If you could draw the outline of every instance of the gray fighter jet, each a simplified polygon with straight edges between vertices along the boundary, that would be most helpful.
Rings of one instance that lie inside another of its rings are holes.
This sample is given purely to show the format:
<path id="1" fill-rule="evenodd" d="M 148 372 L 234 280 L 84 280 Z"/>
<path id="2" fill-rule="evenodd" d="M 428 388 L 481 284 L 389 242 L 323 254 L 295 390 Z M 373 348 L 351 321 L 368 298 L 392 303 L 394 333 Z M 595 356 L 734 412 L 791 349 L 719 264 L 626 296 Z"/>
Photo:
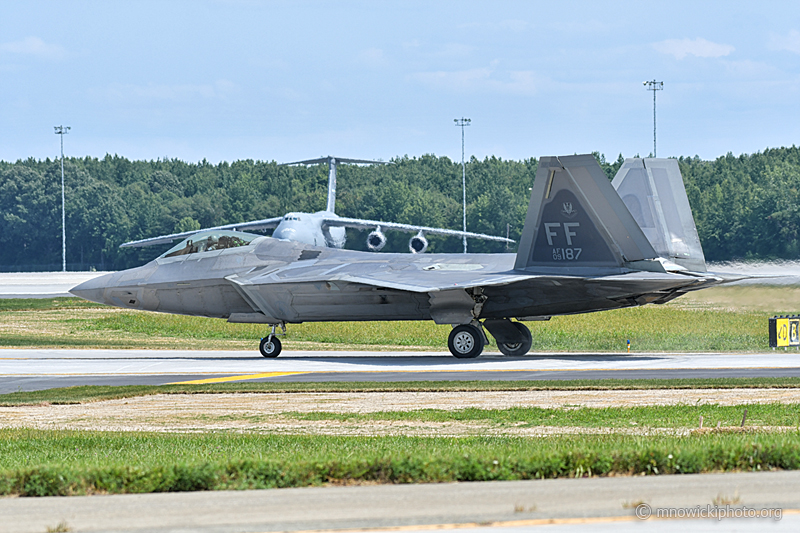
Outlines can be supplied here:
<path id="1" fill-rule="evenodd" d="M 275 328 L 308 321 L 428 320 L 453 326 L 447 343 L 451 353 L 458 358 L 478 357 L 488 340 L 484 329 L 495 338 L 502 354 L 522 356 L 533 346 L 531 332 L 521 321 L 546 320 L 555 315 L 575 314 L 666 302 L 682 294 L 732 280 L 706 271 L 705 261 L 676 160 L 666 159 L 628 159 L 611 184 L 592 155 L 540 158 L 518 254 L 379 254 L 335 249 L 232 231 L 213 231 L 193 236 L 144 266 L 98 277 L 72 289 L 72 293 L 88 300 L 126 308 L 221 318 L 233 322 L 266 324 L 272 331 L 261 340 L 260 350 L 263 357 L 276 357 L 282 349 Z"/>
<path id="2" fill-rule="evenodd" d="M 138 247 L 169 243 L 201 233 L 230 230 L 241 231 L 259 231 L 275 228 L 271 237 L 320 246 L 343 248 L 346 240 L 345 231 L 347 227 L 363 230 L 373 230 L 368 234 L 366 242 L 370 251 L 380 251 L 387 244 L 383 230 L 394 230 L 415 233 L 409 241 L 409 249 L 411 253 L 425 253 L 429 243 L 424 234 L 431 234 L 473 238 L 511 243 L 515 242 L 507 238 L 477 233 L 399 223 L 340 217 L 334 213 L 336 196 L 336 169 L 338 163 L 363 164 L 386 164 L 386 162 L 329 157 L 283 164 L 291 165 L 329 163 L 328 195 L 326 210 L 314 213 L 291 212 L 283 216 L 248 222 L 231 224 L 155 237 L 124 243 L 120 247 Z"/>

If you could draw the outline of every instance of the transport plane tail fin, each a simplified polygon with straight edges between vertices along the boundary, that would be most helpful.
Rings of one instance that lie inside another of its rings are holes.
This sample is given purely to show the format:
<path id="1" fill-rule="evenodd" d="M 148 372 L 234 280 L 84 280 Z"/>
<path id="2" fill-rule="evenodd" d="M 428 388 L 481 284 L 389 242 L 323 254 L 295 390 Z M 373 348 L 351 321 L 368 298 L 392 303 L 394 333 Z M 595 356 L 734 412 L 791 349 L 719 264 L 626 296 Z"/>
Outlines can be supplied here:
<path id="1" fill-rule="evenodd" d="M 514 269 L 532 270 L 553 273 L 588 275 L 603 270 L 629 268 L 642 270 L 665 271 L 657 253 L 592 155 L 577 155 L 558 157 L 544 157 L 540 159 Z"/>
<path id="2" fill-rule="evenodd" d="M 611 183 L 659 256 L 695 272 L 706 272 L 704 255 L 694 221 L 677 160 L 673 159 L 645 158 L 628 158 L 624 163 Z"/>

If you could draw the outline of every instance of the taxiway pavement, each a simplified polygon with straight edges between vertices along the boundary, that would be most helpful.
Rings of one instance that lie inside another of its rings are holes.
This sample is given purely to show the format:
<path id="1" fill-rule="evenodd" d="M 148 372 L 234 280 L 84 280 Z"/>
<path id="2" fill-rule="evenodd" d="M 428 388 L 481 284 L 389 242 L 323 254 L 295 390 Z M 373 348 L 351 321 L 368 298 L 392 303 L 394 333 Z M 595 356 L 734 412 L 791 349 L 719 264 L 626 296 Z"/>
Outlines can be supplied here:
<path id="1" fill-rule="evenodd" d="M 27 272 L 25 273 L 0 273 L 0 299 L 9 298 L 35 298 L 74 297 L 68 292 L 72 287 L 108 272 Z"/>
<path id="2" fill-rule="evenodd" d="M 798 531 L 800 517 L 800 471 L 780 472 L 684 475 L 433 484 L 330 487 L 244 491 L 0 499 L 0 532 L 37 533 L 55 528 L 61 523 L 71 531 L 136 532 L 177 532 L 236 533 L 240 532 L 345 530 L 374 531 L 430 531 L 448 529 L 507 532 L 527 531 L 536 526 L 548 526 L 555 531 L 571 531 L 576 528 L 615 531 L 708 531 Z M 716 503 L 732 514 L 742 507 L 769 517 L 686 520 L 686 512 L 710 511 Z M 659 509 L 682 511 L 683 520 L 657 520 Z"/>
<path id="3" fill-rule="evenodd" d="M 1 349 L 0 354 L 0 394 L 79 385 L 113 385 L 271 381 L 284 382 L 364 381 L 511 380 L 631 379 L 674 378 L 765 377 L 800 377 L 800 354 L 797 350 L 764 352 L 755 354 L 729 353 L 700 354 L 694 353 L 530 354 L 523 357 L 508 357 L 500 354 L 486 353 L 475 359 L 457 359 L 443 352 L 361 352 L 287 351 L 275 359 L 265 359 L 255 351 L 125 350 Z"/>

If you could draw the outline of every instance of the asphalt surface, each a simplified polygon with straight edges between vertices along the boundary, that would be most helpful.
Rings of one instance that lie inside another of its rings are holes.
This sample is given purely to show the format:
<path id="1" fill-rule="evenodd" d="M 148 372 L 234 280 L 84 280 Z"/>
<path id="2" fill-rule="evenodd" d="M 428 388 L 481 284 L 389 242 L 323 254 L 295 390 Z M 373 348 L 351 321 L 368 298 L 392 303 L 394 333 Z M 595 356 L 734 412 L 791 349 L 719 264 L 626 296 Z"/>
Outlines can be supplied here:
<path id="1" fill-rule="evenodd" d="M 800 521 L 800 476 L 800 472 L 772 472 L 764 473 L 713 474 L 468 483 L 303 488 L 245 491 L 37 498 L 0 498 L 0 532 L 42 532 L 63 523 L 75 532 L 180 532 L 197 531 L 215 533 L 349 529 L 420 531 L 467 528 L 483 531 L 525 531 L 548 524 L 554 531 L 569 531 L 577 527 L 585 529 L 672 531 L 679 529 L 691 531 L 797 531 Z M 676 509 L 673 514 L 712 507 L 716 501 L 727 513 L 744 508 L 756 511 L 773 508 L 772 517 L 683 520 L 656 519 L 660 509 Z M 648 519 L 636 518 L 636 506 L 644 503 L 637 511 Z"/>
<path id="2" fill-rule="evenodd" d="M 0 353 L 0 394 L 79 385 L 113 385 L 271 381 L 278 382 L 370 381 L 523 380 L 717 378 L 724 377 L 777 377 L 800 376 L 800 354 L 797 350 L 768 352 L 757 354 L 690 354 L 684 353 L 662 354 L 530 354 L 524 357 L 511 357 L 489 353 L 472 360 L 462 360 L 440 352 L 333 352 L 307 351 L 285 352 L 277 359 L 265 359 L 253 351 L 111 350 L 2 349 Z"/>
<path id="3" fill-rule="evenodd" d="M 106 272 L 32 272 L 30 273 L 0 273 L 0 299 L 9 298 L 35 298 L 72 297 L 68 290 L 77 285 L 92 278 L 108 273 Z"/>

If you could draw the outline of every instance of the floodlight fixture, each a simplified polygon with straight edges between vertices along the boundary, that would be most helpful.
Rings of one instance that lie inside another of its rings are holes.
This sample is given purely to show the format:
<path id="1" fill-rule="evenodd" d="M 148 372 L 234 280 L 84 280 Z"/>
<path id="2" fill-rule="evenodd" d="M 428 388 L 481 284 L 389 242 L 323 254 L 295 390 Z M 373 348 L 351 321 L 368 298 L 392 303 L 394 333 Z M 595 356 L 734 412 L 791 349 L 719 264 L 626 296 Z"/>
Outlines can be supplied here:
<path id="1" fill-rule="evenodd" d="M 643 84 L 645 86 L 646 90 L 653 91 L 653 119 L 654 125 L 653 138 L 654 146 L 653 153 L 653 157 L 657 157 L 656 146 L 656 91 L 663 90 L 664 83 L 657 81 L 655 79 L 651 81 L 644 81 Z"/>
<path id="2" fill-rule="evenodd" d="M 70 126 L 54 126 L 55 134 L 60 135 L 61 137 L 61 196 L 62 204 L 62 271 L 66 272 L 66 248 L 65 215 L 65 193 L 64 170 L 64 160 L 63 139 L 63 135 L 67 134 L 71 128 Z"/>
<path id="3" fill-rule="evenodd" d="M 463 117 L 459 119 L 454 119 L 455 124 L 457 127 L 461 127 L 462 133 L 462 195 L 463 217 L 463 232 L 466 233 L 466 198 L 465 175 L 464 137 L 464 127 L 469 126 L 472 119 Z M 463 235 L 463 253 L 467 254 L 467 240 L 466 235 Z"/>

